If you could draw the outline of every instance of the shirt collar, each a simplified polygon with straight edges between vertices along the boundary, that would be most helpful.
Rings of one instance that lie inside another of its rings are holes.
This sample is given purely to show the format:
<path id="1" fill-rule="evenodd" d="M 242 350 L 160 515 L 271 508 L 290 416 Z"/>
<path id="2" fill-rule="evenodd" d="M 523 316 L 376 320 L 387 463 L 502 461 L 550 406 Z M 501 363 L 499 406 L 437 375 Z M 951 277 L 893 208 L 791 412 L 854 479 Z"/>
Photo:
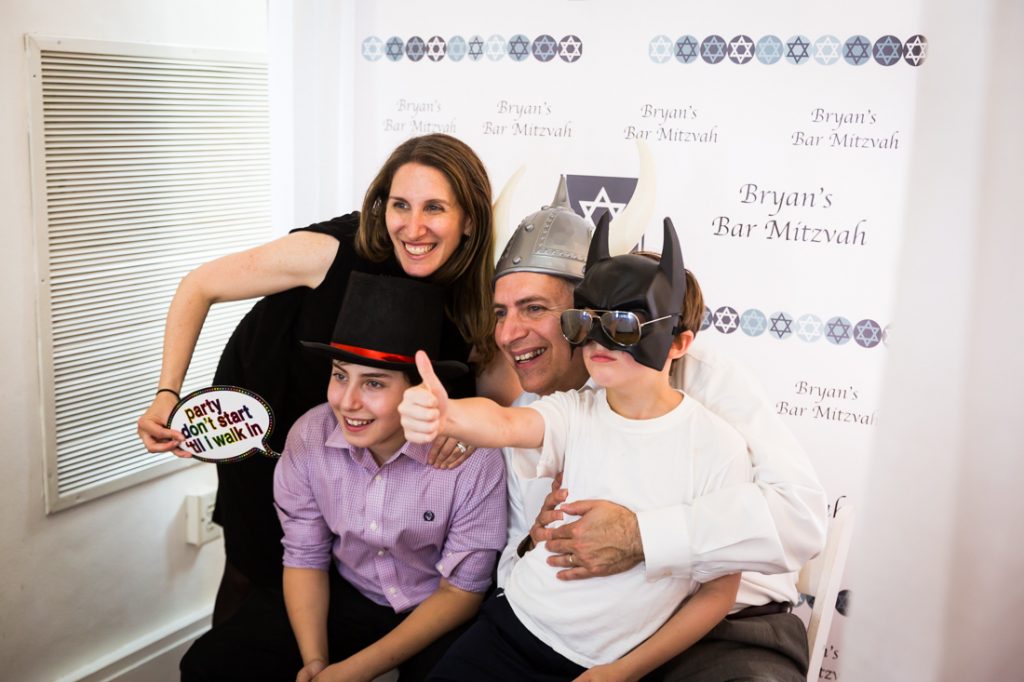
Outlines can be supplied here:
<path id="1" fill-rule="evenodd" d="M 372 462 L 376 465 L 372 454 L 367 448 L 354 446 L 348 442 L 340 425 L 335 425 L 334 429 L 325 441 L 325 446 L 346 450 L 355 462 Z M 404 455 L 426 466 L 431 443 L 420 444 L 412 443 L 407 441 L 396 451 L 396 456 Z M 392 457 L 387 461 L 393 461 L 396 457 Z"/>

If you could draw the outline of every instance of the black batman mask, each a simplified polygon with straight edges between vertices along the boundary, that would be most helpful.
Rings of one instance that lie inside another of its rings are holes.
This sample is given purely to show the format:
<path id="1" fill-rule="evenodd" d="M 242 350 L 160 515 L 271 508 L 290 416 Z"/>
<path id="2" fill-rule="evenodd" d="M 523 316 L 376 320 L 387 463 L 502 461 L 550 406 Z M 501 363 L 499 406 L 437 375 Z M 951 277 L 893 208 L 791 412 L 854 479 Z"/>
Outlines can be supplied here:
<path id="1" fill-rule="evenodd" d="M 685 274 L 679 242 L 671 219 L 664 218 L 663 254 L 660 263 L 635 253 L 610 257 L 608 251 L 608 213 L 599 222 L 590 245 L 584 278 L 574 291 L 574 307 L 605 311 L 628 311 L 638 314 L 642 323 L 664 317 L 670 318 L 641 328 L 642 336 L 636 345 L 624 347 L 611 340 L 599 322 L 595 321 L 586 339 L 595 341 L 606 348 L 628 353 L 642 365 L 659 371 L 663 368 L 675 335 L 682 331 L 680 320 L 685 294 Z"/>

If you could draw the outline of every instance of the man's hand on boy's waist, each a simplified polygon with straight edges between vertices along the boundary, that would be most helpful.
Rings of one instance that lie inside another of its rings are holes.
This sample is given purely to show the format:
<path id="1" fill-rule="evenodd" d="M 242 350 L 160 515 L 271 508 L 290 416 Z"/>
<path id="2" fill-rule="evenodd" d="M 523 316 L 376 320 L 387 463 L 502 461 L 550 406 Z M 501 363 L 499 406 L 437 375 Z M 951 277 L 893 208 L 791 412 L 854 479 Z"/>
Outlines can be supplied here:
<path id="1" fill-rule="evenodd" d="M 558 505 L 566 499 L 568 492 L 560 488 L 561 476 L 555 479 L 552 488 L 530 533 L 533 543 L 546 542 L 548 550 L 554 554 L 548 558 L 548 564 L 565 569 L 556 573 L 559 579 L 570 580 L 618 574 L 633 567 L 645 559 L 636 515 L 626 507 L 604 500 L 582 500 Z M 563 518 L 563 513 L 581 517 L 554 529 L 546 526 L 553 521 Z"/>

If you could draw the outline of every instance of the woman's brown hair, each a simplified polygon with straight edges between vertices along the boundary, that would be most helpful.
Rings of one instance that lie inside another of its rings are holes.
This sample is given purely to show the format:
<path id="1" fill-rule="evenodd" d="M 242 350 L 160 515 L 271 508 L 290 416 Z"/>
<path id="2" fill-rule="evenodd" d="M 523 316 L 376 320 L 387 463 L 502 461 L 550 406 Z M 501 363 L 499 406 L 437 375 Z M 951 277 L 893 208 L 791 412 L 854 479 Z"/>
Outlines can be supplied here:
<path id="1" fill-rule="evenodd" d="M 470 225 L 469 232 L 453 255 L 428 279 L 447 288 L 446 312 L 464 338 L 475 349 L 479 362 L 478 370 L 486 366 L 498 351 L 493 340 L 493 293 L 491 283 L 494 272 L 494 233 L 492 221 L 491 188 L 486 170 L 476 153 L 462 141 L 445 134 L 431 134 L 412 138 L 397 147 L 388 158 L 369 187 L 364 198 L 355 247 L 360 256 L 374 262 L 381 262 L 393 254 L 394 248 L 385 224 L 385 213 L 393 177 L 399 168 L 408 163 L 416 163 L 436 169 L 447 178 L 456 200 Z"/>

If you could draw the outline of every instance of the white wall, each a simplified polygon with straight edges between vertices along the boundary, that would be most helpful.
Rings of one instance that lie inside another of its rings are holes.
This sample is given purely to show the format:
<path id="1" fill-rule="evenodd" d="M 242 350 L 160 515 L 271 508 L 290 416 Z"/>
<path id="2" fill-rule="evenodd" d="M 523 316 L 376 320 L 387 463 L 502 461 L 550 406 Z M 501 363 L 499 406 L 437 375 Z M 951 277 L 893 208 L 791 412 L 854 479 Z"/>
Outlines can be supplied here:
<path id="1" fill-rule="evenodd" d="M 898 335 L 887 370 L 885 401 L 886 421 L 880 430 L 849 569 L 859 586 L 848 636 L 849 680 L 1020 680 L 1020 615 L 1024 606 L 1024 556 L 1020 527 L 1024 514 L 1024 423 L 1021 419 L 1020 387 L 1024 381 L 1024 321 L 1019 313 L 1024 285 L 1020 200 L 1024 168 L 1024 81 L 1015 40 L 1024 30 L 1024 5 L 1017 0 L 989 0 L 970 4 L 946 0 L 927 4 L 924 29 L 934 45 L 971 46 L 970 50 L 936 48 L 917 88 L 918 118 L 906 217 L 907 238 L 897 285 Z"/>
<path id="2" fill-rule="evenodd" d="M 183 502 L 186 492 L 216 486 L 213 467 L 197 466 L 52 516 L 45 515 L 35 302 L 36 260 L 30 196 L 27 96 L 24 33 L 255 51 L 266 50 L 266 8 L 264 0 L 179 0 L 172 2 L 157 0 L 4 0 L 0 6 L 0 90 L 6 105 L 0 108 L 0 204 L 4 209 L 0 304 L 5 313 L 5 333 L 0 336 L 0 370 L 4 389 L 0 395 L 0 429 L 4 443 L 0 474 L 0 678 L 19 681 L 50 680 L 88 673 L 133 649 L 169 635 L 209 612 L 223 560 L 220 541 L 197 550 L 184 543 Z"/>

